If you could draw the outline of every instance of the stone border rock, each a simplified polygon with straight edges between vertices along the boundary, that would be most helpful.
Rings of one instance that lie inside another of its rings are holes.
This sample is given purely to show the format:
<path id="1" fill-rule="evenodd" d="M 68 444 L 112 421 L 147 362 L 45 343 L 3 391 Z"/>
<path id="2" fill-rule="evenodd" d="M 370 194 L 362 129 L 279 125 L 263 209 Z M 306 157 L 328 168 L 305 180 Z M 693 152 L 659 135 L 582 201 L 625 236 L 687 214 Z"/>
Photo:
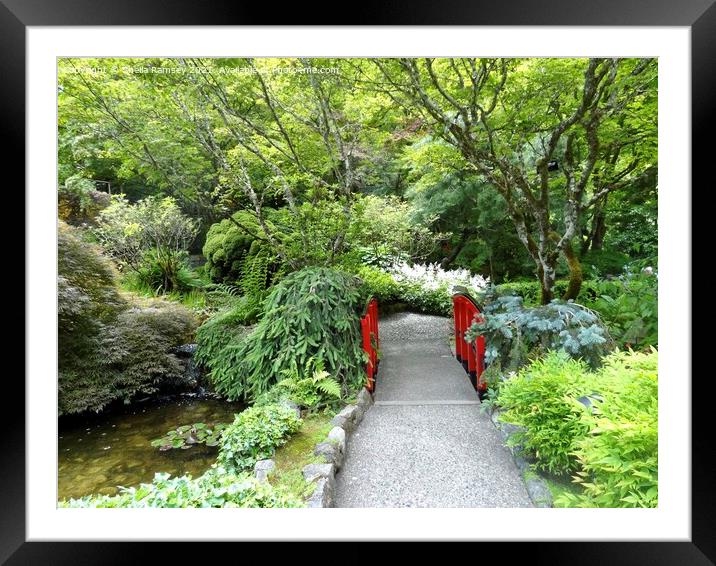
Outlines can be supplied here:
<path id="1" fill-rule="evenodd" d="M 326 462 L 310 464 L 303 468 L 303 474 L 306 481 L 316 483 L 316 488 L 306 504 L 308 508 L 328 508 L 333 507 L 335 494 L 335 475 L 343 464 L 349 436 L 358 426 L 367 412 L 374 402 L 372 394 L 364 388 L 358 394 L 356 403 L 345 406 L 331 421 L 334 426 L 329 432 L 326 439 L 315 446 L 314 451 L 315 456 L 322 456 Z"/>
<path id="2" fill-rule="evenodd" d="M 502 412 L 497 409 L 493 409 L 490 413 L 490 418 L 494 426 L 501 434 L 505 445 L 510 450 L 516 465 L 520 471 L 528 494 L 535 507 L 542 508 L 549 508 L 553 507 L 553 501 L 551 492 L 545 481 L 535 472 L 530 468 L 530 464 L 523 456 L 523 449 L 519 446 L 510 447 L 506 445 L 508 439 L 513 433 L 523 430 L 521 427 L 507 423 L 499 422 L 499 416 Z"/>

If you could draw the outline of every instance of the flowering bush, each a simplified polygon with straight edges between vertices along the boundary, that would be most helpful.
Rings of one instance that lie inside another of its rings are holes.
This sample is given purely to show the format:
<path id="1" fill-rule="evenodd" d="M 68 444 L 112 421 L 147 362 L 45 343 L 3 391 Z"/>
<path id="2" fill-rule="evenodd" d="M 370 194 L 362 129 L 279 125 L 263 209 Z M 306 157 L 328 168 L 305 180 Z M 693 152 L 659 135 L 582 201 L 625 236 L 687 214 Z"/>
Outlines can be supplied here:
<path id="1" fill-rule="evenodd" d="M 398 262 L 393 264 L 388 268 L 388 272 L 399 282 L 417 284 L 423 289 L 432 291 L 443 290 L 452 295 L 454 286 L 462 286 L 474 293 L 478 293 L 487 287 L 488 281 L 480 275 L 472 275 L 468 269 L 443 270 L 438 264 L 417 264 L 410 265 L 406 262 Z"/>
<path id="2" fill-rule="evenodd" d="M 483 277 L 473 275 L 466 269 L 444 270 L 437 264 L 416 264 L 410 265 L 406 262 L 398 262 L 391 265 L 387 271 L 398 284 L 400 291 L 400 300 L 408 304 L 412 308 L 420 312 L 450 316 L 452 311 L 452 295 L 456 286 L 466 287 L 470 292 L 475 294 L 487 287 L 488 283 Z"/>

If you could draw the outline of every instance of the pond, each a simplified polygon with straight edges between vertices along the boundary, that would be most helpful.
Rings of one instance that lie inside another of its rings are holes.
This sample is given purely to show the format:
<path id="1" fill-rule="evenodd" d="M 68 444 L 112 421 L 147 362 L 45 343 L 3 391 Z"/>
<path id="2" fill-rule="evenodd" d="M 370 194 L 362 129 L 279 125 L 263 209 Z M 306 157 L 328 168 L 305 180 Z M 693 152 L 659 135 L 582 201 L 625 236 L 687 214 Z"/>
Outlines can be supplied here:
<path id="1" fill-rule="evenodd" d="M 182 425 L 198 422 L 211 423 L 231 423 L 235 415 L 245 407 L 241 404 L 208 398 L 179 397 L 172 399 L 158 400 L 131 405 L 97 415 L 62 417 L 59 421 L 58 460 L 58 499 L 64 499 L 93 494 L 116 494 L 118 485 L 127 487 L 150 482 L 156 472 L 167 472 L 173 476 L 187 473 L 197 478 L 216 460 L 217 448 L 196 445 L 187 450 L 177 449 L 162 451 L 150 445 L 152 440 L 163 436 L 170 430 Z"/>

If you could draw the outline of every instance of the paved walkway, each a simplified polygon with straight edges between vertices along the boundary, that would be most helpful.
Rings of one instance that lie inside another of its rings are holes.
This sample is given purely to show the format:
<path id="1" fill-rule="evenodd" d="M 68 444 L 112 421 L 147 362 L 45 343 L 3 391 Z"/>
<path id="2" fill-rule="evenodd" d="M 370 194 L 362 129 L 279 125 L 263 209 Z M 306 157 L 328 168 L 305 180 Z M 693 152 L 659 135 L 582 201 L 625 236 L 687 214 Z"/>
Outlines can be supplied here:
<path id="1" fill-rule="evenodd" d="M 374 404 L 349 440 L 346 459 L 338 475 L 335 507 L 532 507 L 519 471 L 487 414 L 480 413 L 479 399 L 462 367 L 452 355 L 449 343 L 451 319 L 408 313 L 399 313 L 379 320 L 382 359 L 380 363 Z"/>

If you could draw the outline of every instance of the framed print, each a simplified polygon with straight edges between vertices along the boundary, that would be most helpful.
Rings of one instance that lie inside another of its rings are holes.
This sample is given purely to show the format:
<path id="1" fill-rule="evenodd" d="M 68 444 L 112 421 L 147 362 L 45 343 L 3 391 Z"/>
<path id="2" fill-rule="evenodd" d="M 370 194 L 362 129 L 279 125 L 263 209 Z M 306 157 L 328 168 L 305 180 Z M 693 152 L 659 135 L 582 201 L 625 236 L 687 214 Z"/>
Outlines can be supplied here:
<path id="1" fill-rule="evenodd" d="M 139 10 L 105 2 L 0 0 L 3 123 L 10 138 L 5 163 L 25 163 L 26 257 L 26 383 L 8 381 L 11 399 L 25 399 L 24 412 L 6 425 L 0 556 L 9 563 L 123 563 L 143 556 L 146 542 L 163 542 L 161 551 L 174 556 L 178 541 L 490 541 L 479 551 L 504 556 L 506 543 L 546 563 L 714 564 L 714 501 L 707 380 L 691 377 L 692 186 L 710 186 L 708 140 L 714 122 L 716 9 L 711 0 L 681 2 L 525 3 L 363 4 L 352 22 L 301 7 L 269 12 L 253 5 L 146 2 Z"/>

